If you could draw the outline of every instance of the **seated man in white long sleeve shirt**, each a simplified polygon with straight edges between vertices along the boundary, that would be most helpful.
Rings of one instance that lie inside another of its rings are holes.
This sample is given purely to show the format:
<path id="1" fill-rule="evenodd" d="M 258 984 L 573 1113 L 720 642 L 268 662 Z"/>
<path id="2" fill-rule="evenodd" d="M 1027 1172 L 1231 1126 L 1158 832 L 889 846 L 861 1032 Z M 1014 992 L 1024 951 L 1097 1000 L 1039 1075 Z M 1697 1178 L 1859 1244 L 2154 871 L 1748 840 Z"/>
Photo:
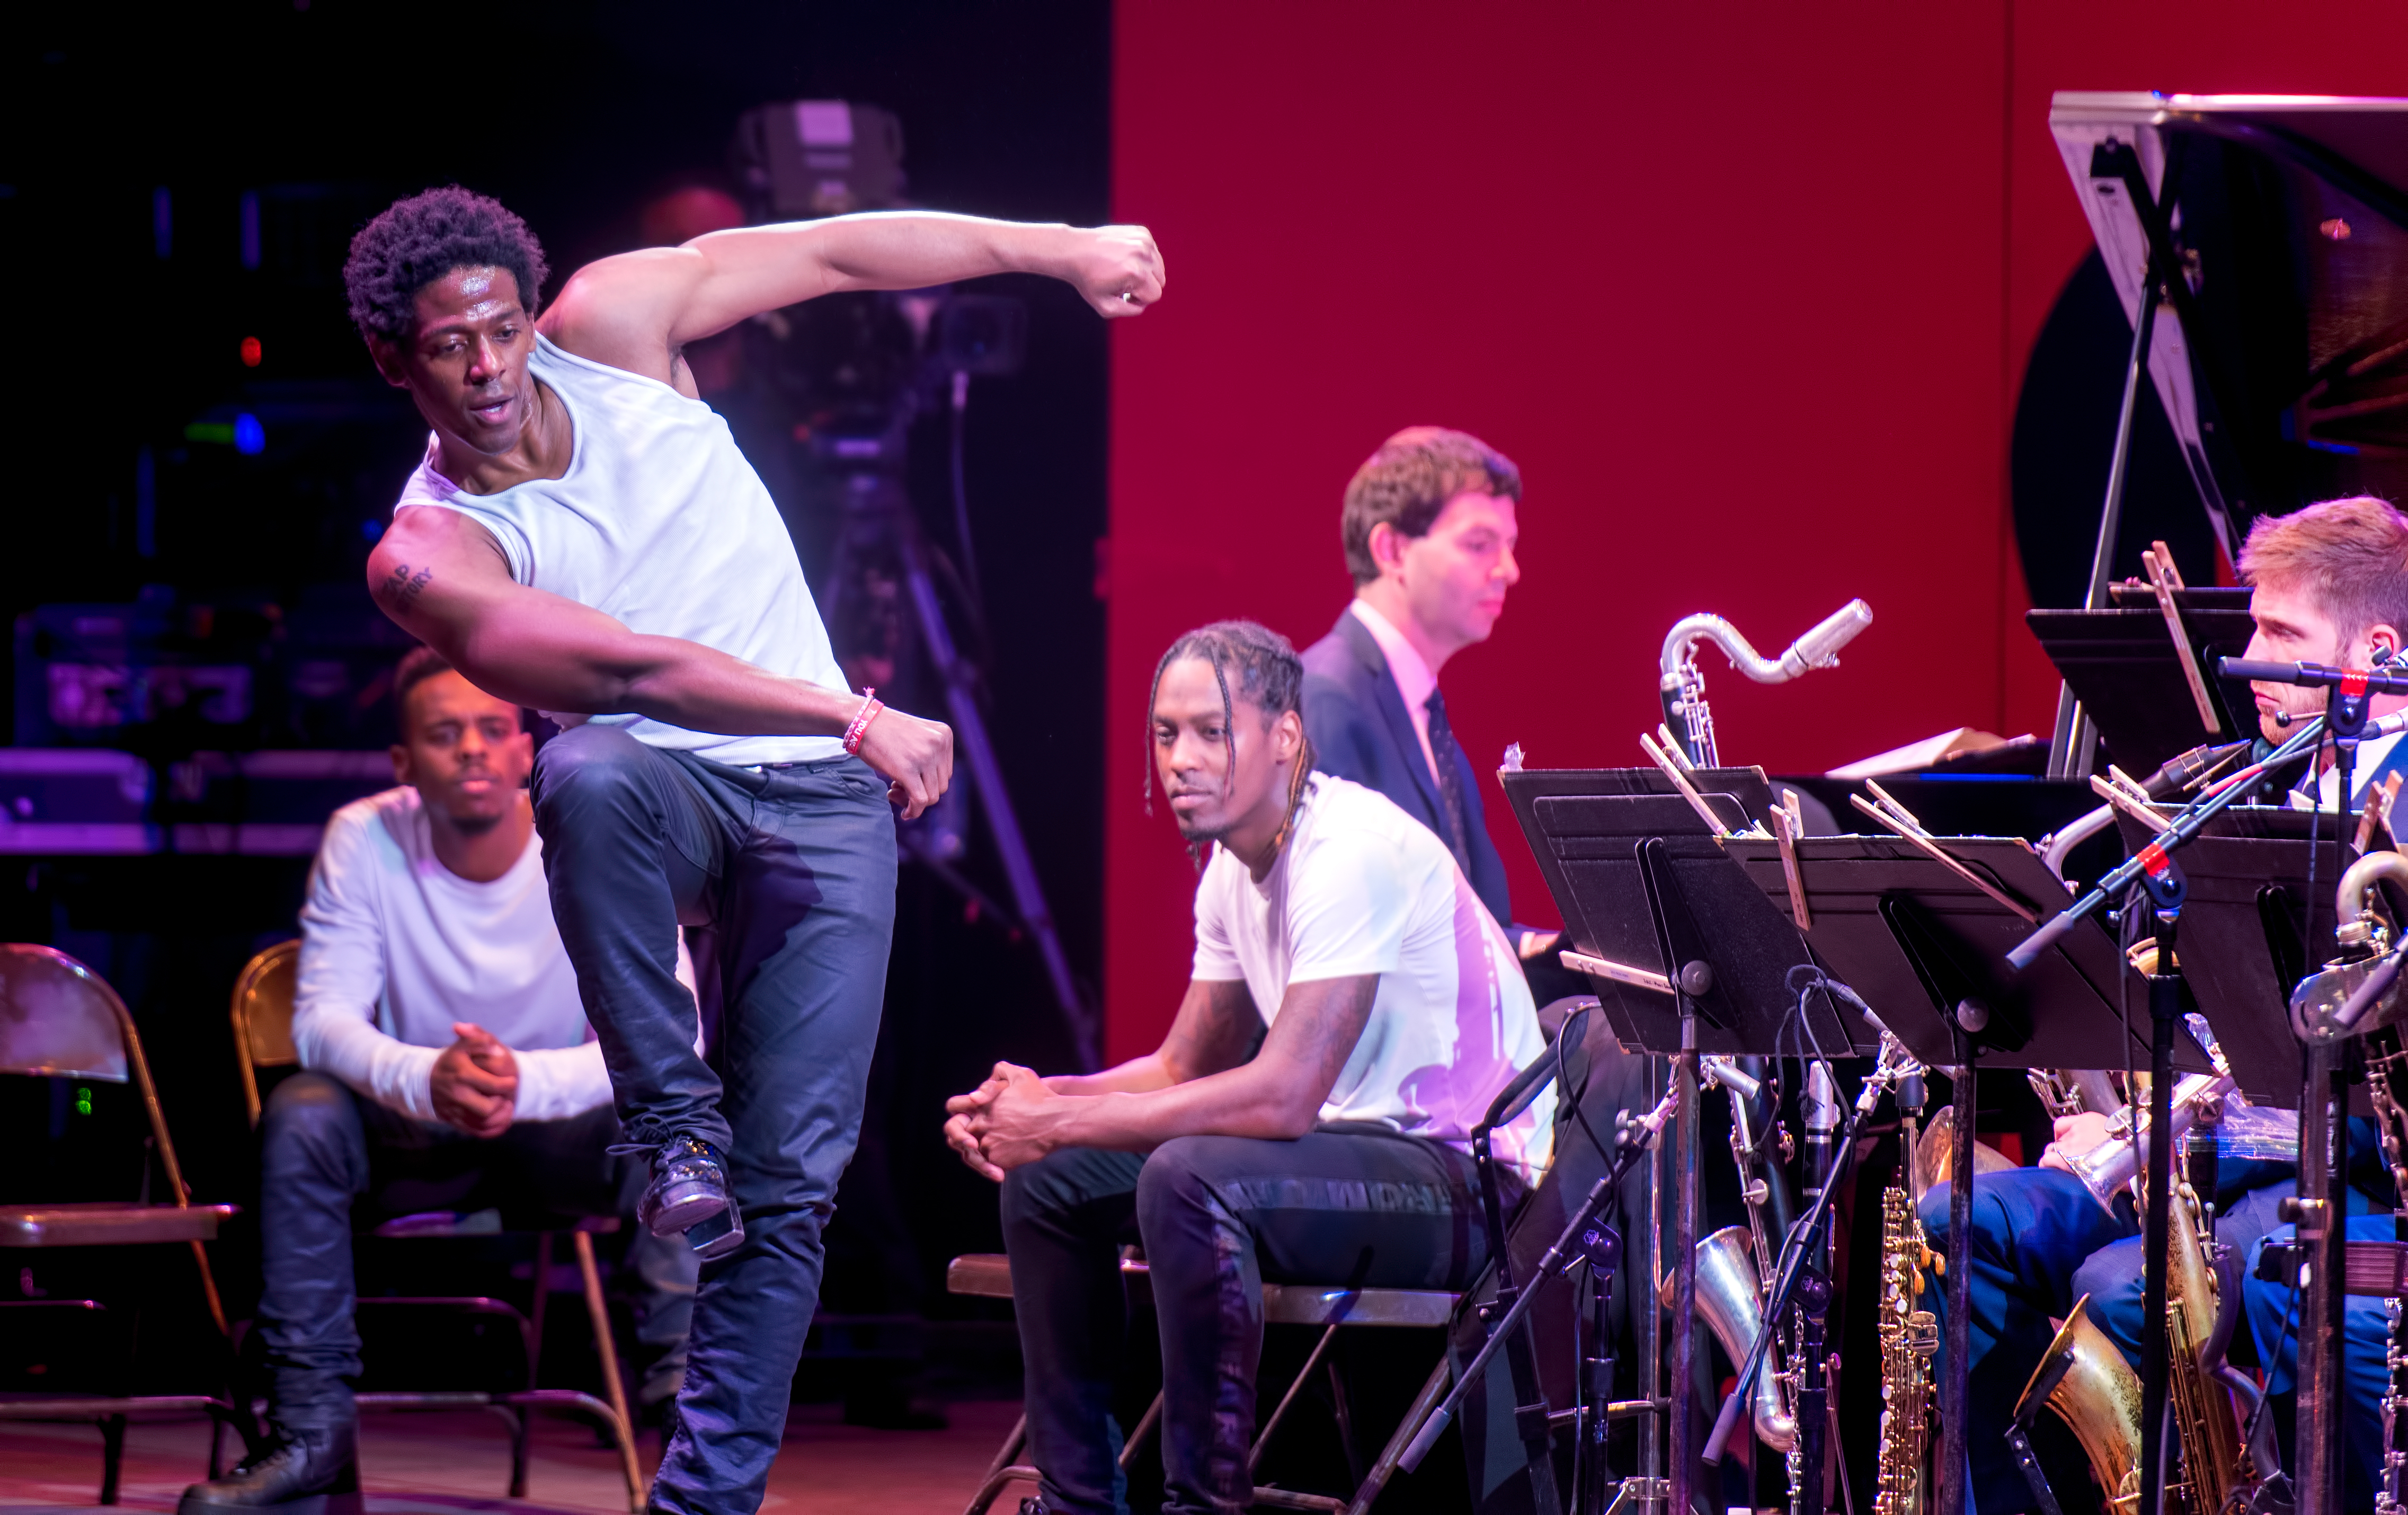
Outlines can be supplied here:
<path id="1" fill-rule="evenodd" d="M 351 1248 L 353 1229 L 407 1214 L 500 1208 L 508 1224 L 559 1224 L 578 1216 L 631 1214 L 649 1168 L 610 1152 L 619 1136 L 609 1077 L 555 925 L 525 785 L 534 754 L 518 708 L 479 691 L 428 649 L 404 658 L 394 681 L 402 742 L 392 750 L 399 786 L 345 806 L 331 818 L 308 886 L 293 1035 L 304 1069 L 273 1089 L 263 1114 L 261 1328 L 272 1378 L 271 1418 L 281 1438 L 338 1440 L 347 1462 L 355 1412 L 348 1381 L 360 1372 Z M 638 1341 L 654 1359 L 639 1399 L 663 1402 L 681 1378 L 697 1264 L 690 1248 L 631 1225 L 630 1263 L 646 1287 L 638 1305 Z M 195 1486 L 182 1501 L 186 1513 L 248 1506 L 238 1478 Z"/>

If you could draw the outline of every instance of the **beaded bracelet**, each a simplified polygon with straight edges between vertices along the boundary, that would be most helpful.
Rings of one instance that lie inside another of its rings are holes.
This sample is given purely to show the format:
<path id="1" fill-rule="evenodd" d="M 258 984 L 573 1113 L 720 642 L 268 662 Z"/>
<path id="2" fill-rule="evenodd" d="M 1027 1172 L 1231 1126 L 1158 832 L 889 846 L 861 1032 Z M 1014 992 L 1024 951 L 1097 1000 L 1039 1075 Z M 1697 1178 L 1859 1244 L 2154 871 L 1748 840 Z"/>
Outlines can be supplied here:
<path id="1" fill-rule="evenodd" d="M 858 756 L 867 729 L 879 712 L 885 707 L 874 698 L 876 690 L 872 687 L 865 691 L 864 703 L 846 729 L 842 739 L 842 748 L 849 756 Z"/>

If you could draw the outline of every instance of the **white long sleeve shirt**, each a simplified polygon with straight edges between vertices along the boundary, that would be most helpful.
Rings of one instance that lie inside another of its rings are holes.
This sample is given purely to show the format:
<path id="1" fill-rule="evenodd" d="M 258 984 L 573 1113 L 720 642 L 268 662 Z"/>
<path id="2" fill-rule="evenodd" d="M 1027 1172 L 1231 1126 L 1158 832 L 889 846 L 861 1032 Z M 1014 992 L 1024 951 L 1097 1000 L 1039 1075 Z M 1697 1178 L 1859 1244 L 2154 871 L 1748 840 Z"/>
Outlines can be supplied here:
<path id="1" fill-rule="evenodd" d="M 538 836 L 506 874 L 486 884 L 460 878 L 437 858 L 418 791 L 404 786 L 345 805 L 330 820 L 308 886 L 293 1036 L 303 1066 L 333 1075 L 367 1098 L 420 1119 L 436 1121 L 430 1075 L 441 1049 L 452 1045 L 454 1021 L 479 1023 L 513 1051 L 518 1072 L 516 1119 L 541 1120 L 571 1118 L 610 1102 L 611 1089 L 552 913 Z M 680 978 L 692 984 L 681 948 Z"/>

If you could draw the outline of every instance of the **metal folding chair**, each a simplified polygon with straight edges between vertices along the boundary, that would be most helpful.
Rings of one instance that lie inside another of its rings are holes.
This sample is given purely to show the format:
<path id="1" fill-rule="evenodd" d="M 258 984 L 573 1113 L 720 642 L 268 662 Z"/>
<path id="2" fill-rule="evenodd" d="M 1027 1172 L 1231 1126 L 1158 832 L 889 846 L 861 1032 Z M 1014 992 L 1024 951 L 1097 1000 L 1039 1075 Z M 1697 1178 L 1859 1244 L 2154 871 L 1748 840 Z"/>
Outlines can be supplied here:
<path id="1" fill-rule="evenodd" d="M 76 960 L 45 945 L 0 943 L 0 1073 L 136 1084 L 171 1198 L 166 1203 L 112 1202 L 0 1205 L 0 1248 L 46 1248 L 183 1243 L 191 1248 L 207 1308 L 221 1337 L 229 1339 L 227 1323 L 204 1245 L 236 1208 L 230 1205 L 195 1205 L 191 1201 L 133 1020 L 122 1001 L 107 983 Z M 99 1503 L 117 1504 L 125 1428 L 130 1419 L 181 1418 L 204 1412 L 218 1425 L 240 1422 L 229 1399 L 210 1394 L 125 1396 L 38 1393 L 0 1400 L 0 1421 L 93 1422 L 103 1432 L 104 1465 Z M 32 1300 L 0 1305 L 7 1312 L 67 1309 L 105 1315 L 108 1306 L 97 1300 Z M 219 1474 L 219 1436 L 212 1432 L 208 1476 Z"/>
<path id="2" fill-rule="evenodd" d="M 530 1410 L 553 1409 L 588 1417 L 610 1434 L 620 1454 L 631 1511 L 644 1509 L 647 1490 L 635 1448 L 631 1421 L 592 1238 L 620 1229 L 617 1217 L 591 1217 L 564 1229 L 537 1231 L 533 1296 L 524 1313 L 506 1301 L 485 1296 L 390 1296 L 359 1298 L 361 1308 L 423 1308 L 501 1319 L 514 1328 L 523 1348 L 526 1388 L 517 1392 L 448 1391 L 363 1392 L 354 1397 L 363 1412 L 474 1407 L 500 1413 L 511 1429 L 510 1498 L 526 1498 Z M 297 940 L 268 946 L 245 965 L 233 992 L 231 1015 L 248 1114 L 255 1130 L 264 1109 L 259 1070 L 299 1064 L 291 1033 L 299 952 Z M 582 1392 L 537 1388 L 555 1237 L 565 1233 L 572 1241 L 609 1403 Z M 389 1240 L 492 1236 L 505 1232 L 499 1212 L 487 1210 L 463 1216 L 416 1215 L 387 1221 L 366 1234 Z"/>
<path id="3" fill-rule="evenodd" d="M 1344 1378 L 1328 1351 L 1340 1327 L 1415 1327 L 1452 1330 L 1493 1295 L 1498 1277 L 1494 1259 L 1463 1292 L 1264 1283 L 1264 1323 L 1322 1327 L 1321 1336 L 1256 1436 L 1249 1459 L 1250 1471 L 1259 1467 L 1266 1448 L 1317 1367 L 1326 1373 L 1336 1410 L 1337 1430 L 1353 1482 L 1353 1493 L 1343 1498 L 1256 1485 L 1251 1505 L 1326 1515 L 1367 1515 L 1390 1480 L 1416 1433 L 1448 1392 L 1453 1365 L 1444 1352 L 1369 1467 L 1360 1461 Z M 1555 1082 L 1559 1063 L 1549 1054 L 1499 1093 L 1474 1134 L 1484 1203 L 1494 1233 L 1506 1234 L 1523 1270 L 1561 1222 L 1564 1195 L 1583 1193 L 1598 1175 L 1597 1154 L 1565 1145 L 1569 1104 L 1557 1109 L 1557 1158 L 1548 1176 L 1515 1206 L 1506 1206 L 1485 1150 L 1488 1132 L 1513 1119 Z M 1611 1129 L 1619 1106 L 1633 1098 L 1622 1079 L 1593 1076 L 1591 1058 L 1616 1044 L 1598 1017 L 1582 1027 L 1581 1051 L 1568 1053 L 1591 1119 Z M 996 1455 L 964 1515 L 984 1515 L 1008 1483 L 1038 1480 L 1039 1469 L 1014 1461 L 1025 1446 L 1026 1421 L 1024 1414 Z M 1011 1299 L 1009 1259 L 999 1253 L 957 1257 L 948 1269 L 948 1291 L 958 1294 Z M 1551 1046 L 1571 1017 L 1596 1006 L 1596 1000 L 1580 996 L 1541 1009 L 1540 1022 Z M 1163 1398 L 1158 1392 L 1119 1454 L 1120 1466 L 1128 1469 L 1159 1424 Z M 1133 1294 L 1148 1282 L 1147 1264 L 1126 1248 L 1120 1267 Z M 1550 1411 L 1550 1428 L 1576 1424 L 1580 1411 Z M 1613 1415 L 1648 1412 L 1636 1403 L 1612 1407 Z"/>
<path id="4" fill-rule="evenodd" d="M 1336 1410 L 1338 1435 L 1355 1491 L 1346 1499 L 1263 1486 L 1253 1489 L 1253 1505 L 1326 1515 L 1364 1515 L 1392 1476 L 1412 1434 L 1446 1390 L 1448 1367 L 1443 1356 L 1369 1470 L 1360 1458 L 1344 1376 L 1328 1349 L 1341 1327 L 1410 1327 L 1443 1329 L 1449 1325 L 1463 1296 L 1453 1291 L 1314 1287 L 1267 1282 L 1263 1287 L 1265 1324 L 1321 1326 L 1321 1335 L 1277 1405 L 1260 1427 L 1249 1457 L 1249 1470 L 1259 1466 L 1266 1449 L 1316 1368 L 1326 1373 Z M 949 1292 L 1010 1300 L 1012 1296 L 1009 1260 L 1003 1254 L 969 1254 L 953 1260 L 946 1276 Z M 964 1514 L 984 1515 L 1007 1483 L 1039 1479 L 1038 1468 L 1013 1462 L 1025 1446 L 1026 1416 L 1017 1421 Z M 1159 1391 L 1125 1440 L 1118 1462 L 1125 1471 L 1159 1423 L 1164 1398 Z M 1135 1291 L 1145 1289 L 1150 1274 L 1143 1259 L 1125 1254 L 1121 1265 L 1123 1278 Z"/>

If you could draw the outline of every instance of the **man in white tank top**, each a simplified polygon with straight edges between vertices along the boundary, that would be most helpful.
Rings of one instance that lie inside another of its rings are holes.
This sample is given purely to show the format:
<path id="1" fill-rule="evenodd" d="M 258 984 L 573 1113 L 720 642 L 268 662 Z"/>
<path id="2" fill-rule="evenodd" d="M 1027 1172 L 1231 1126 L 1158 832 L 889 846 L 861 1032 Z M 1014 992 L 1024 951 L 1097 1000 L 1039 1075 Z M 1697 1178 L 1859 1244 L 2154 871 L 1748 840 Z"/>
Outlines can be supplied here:
<path id="1" fill-rule="evenodd" d="M 883 213 L 726 231 L 589 264 L 538 317 L 543 255 L 522 221 L 495 202 L 453 187 L 399 201 L 360 232 L 345 271 L 352 314 L 387 380 L 408 390 L 434 434 L 369 564 L 370 587 L 385 612 L 489 693 L 551 713 L 567 729 L 539 754 L 532 786 L 555 916 L 609 1068 L 627 1140 L 652 1152 L 655 1176 L 640 1214 L 656 1234 L 681 1234 L 706 1259 L 678 1425 L 651 1497 L 662 1511 L 752 1511 L 761 1502 L 819 1285 L 824 1223 L 856 1139 L 891 941 L 896 858 L 892 801 L 910 818 L 943 794 L 953 767 L 951 731 L 847 690 L 782 523 L 723 421 L 699 400 L 681 349 L 754 315 L 841 290 L 914 289 L 1008 270 L 1060 277 L 1107 317 L 1139 314 L 1163 294 L 1162 260 L 1143 228 L 1025 225 L 928 213 Z M 709 1062 L 692 1047 L 693 1001 L 677 982 L 675 922 L 690 929 L 697 991 L 719 1033 Z"/>

